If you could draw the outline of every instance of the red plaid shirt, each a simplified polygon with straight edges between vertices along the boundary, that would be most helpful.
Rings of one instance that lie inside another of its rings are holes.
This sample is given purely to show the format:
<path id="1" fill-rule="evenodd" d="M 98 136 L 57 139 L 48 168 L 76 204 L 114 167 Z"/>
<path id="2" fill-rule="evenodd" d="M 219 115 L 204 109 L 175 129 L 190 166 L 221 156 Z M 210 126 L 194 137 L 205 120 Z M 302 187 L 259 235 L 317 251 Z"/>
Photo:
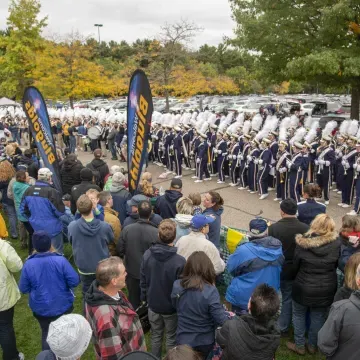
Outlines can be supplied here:
<path id="1" fill-rule="evenodd" d="M 86 317 L 90 324 L 93 331 L 93 339 L 95 348 L 96 358 L 100 360 L 115 360 L 119 359 L 124 355 L 135 350 L 146 351 L 145 339 L 142 327 L 138 316 L 132 307 L 125 295 L 120 291 L 120 299 L 117 305 L 105 305 L 93 306 L 86 303 L 85 309 L 86 311 Z M 104 294 L 105 299 L 108 296 Z"/>

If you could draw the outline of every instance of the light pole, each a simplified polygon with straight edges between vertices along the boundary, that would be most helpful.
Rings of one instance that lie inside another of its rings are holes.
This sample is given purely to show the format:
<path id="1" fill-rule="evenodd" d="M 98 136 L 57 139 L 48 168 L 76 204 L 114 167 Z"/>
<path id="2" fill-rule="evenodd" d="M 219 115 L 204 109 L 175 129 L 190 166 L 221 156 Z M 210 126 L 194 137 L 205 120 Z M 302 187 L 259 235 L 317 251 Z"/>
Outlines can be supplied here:
<path id="1" fill-rule="evenodd" d="M 99 44 L 100 46 L 100 28 L 103 27 L 103 24 L 94 24 L 94 26 L 98 28 L 98 32 Z"/>

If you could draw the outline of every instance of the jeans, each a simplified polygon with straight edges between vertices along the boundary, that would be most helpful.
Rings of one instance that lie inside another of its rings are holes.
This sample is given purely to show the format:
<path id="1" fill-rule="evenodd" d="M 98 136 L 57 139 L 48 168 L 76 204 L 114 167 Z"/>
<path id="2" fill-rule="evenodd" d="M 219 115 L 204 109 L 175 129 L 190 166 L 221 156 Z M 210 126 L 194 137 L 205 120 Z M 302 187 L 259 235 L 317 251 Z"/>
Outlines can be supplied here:
<path id="1" fill-rule="evenodd" d="M 85 295 L 91 285 L 96 278 L 96 276 L 95 274 L 83 275 L 85 274 L 80 274 L 80 278 L 82 285 L 82 294 L 84 298 L 85 296 Z"/>
<path id="2" fill-rule="evenodd" d="M 34 232 L 34 231 L 31 225 L 30 226 L 30 222 L 22 222 L 27 231 L 29 235 L 28 240 L 28 251 L 29 255 L 31 255 L 33 251 L 32 236 Z"/>
<path id="3" fill-rule="evenodd" d="M 75 136 L 69 136 L 69 149 L 70 153 L 75 153 L 76 145 L 76 140 Z"/>
<path id="4" fill-rule="evenodd" d="M 17 226 L 17 217 L 16 210 L 14 205 L 10 205 L 5 203 L 3 203 L 3 205 L 5 212 L 8 217 L 10 228 L 10 234 L 12 238 L 16 238 L 18 237 Z"/>
<path id="5" fill-rule="evenodd" d="M 55 248 L 58 253 L 63 254 L 63 234 L 61 231 L 60 233 L 53 237 L 51 239 L 52 246 Z"/>
<path id="6" fill-rule="evenodd" d="M 287 332 L 289 329 L 291 324 L 292 316 L 292 291 L 293 281 L 291 280 L 281 280 L 280 287 L 281 292 L 282 296 L 282 308 L 280 316 L 278 321 L 279 327 L 281 332 Z"/>
<path id="7" fill-rule="evenodd" d="M 113 141 L 109 141 L 108 144 L 110 152 L 111 150 L 112 158 L 116 159 L 114 158 L 117 158 L 117 154 L 115 144 Z"/>
<path id="8" fill-rule="evenodd" d="M 50 323 L 56 320 L 65 314 L 71 314 L 73 310 L 73 306 L 72 306 L 63 314 L 61 314 L 57 316 L 51 317 L 46 317 L 40 316 L 34 313 L 33 312 L 34 317 L 38 320 L 42 333 L 42 351 L 46 350 L 50 350 L 50 348 L 46 340 L 47 340 L 48 332 Z"/>
<path id="9" fill-rule="evenodd" d="M 19 145 L 20 147 L 21 145 L 21 141 L 19 129 L 14 129 L 16 130 L 11 131 L 11 136 L 12 134 L 13 141 L 17 142 Z"/>
<path id="10" fill-rule="evenodd" d="M 165 328 L 166 334 L 166 348 L 167 352 L 171 349 L 176 346 L 177 315 L 176 313 L 169 315 L 164 315 L 156 313 L 149 309 L 148 311 L 148 315 L 151 327 L 151 342 L 152 348 L 151 353 L 158 358 L 161 359 L 161 354 L 164 331 Z"/>
<path id="11" fill-rule="evenodd" d="M 0 345 L 2 349 L 3 353 L 3 360 L 18 360 L 18 352 L 16 344 L 16 339 L 13 325 L 14 311 L 14 307 L 4 311 L 0 311 Z"/>
<path id="12" fill-rule="evenodd" d="M 126 284 L 128 291 L 128 299 L 132 305 L 135 310 L 140 306 L 140 292 L 141 294 L 140 285 L 140 280 L 127 275 L 126 278 Z"/>
<path id="13" fill-rule="evenodd" d="M 324 307 L 320 308 L 309 307 L 296 303 L 298 302 L 293 301 L 292 308 L 293 306 L 293 316 L 294 334 L 295 342 L 297 347 L 304 347 L 305 345 L 306 319 L 306 315 L 308 310 L 310 311 L 310 327 L 308 333 L 308 344 L 317 347 L 317 339 L 318 333 L 324 324 L 325 322 L 328 308 Z"/>

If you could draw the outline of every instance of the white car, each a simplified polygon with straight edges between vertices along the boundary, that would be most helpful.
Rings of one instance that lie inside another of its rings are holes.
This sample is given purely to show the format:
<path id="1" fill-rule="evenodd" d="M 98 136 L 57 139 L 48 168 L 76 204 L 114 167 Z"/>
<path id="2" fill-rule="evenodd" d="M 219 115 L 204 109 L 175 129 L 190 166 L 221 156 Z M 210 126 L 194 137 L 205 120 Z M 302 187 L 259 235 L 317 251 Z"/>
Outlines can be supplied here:
<path id="1" fill-rule="evenodd" d="M 314 108 L 315 104 L 311 103 L 305 103 L 300 105 L 300 115 L 309 116 L 311 116 L 313 108 Z"/>

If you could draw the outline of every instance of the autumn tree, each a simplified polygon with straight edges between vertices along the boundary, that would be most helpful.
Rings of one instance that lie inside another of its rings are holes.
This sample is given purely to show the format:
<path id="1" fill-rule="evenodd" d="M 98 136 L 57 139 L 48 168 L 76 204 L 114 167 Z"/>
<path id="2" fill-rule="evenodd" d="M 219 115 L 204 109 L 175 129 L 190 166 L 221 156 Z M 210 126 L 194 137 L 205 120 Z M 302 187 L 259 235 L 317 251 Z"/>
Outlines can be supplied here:
<path id="1" fill-rule="evenodd" d="M 161 32 L 158 38 L 158 44 L 157 53 L 153 63 L 152 63 L 150 68 L 151 78 L 159 83 L 163 87 L 166 100 L 166 110 L 169 111 L 169 87 L 173 78 L 172 76 L 175 66 L 181 63 L 181 62 L 187 55 L 186 49 L 189 44 L 196 35 L 201 29 L 196 24 L 183 20 L 173 24 L 166 24 L 161 27 Z"/>
<path id="2" fill-rule="evenodd" d="M 33 83 L 32 74 L 35 64 L 36 53 L 42 46 L 43 41 L 40 34 L 46 25 L 47 17 L 39 19 L 39 15 L 41 6 L 39 0 L 11 0 L 9 7 L 9 15 L 7 19 L 8 31 L 0 37 L 0 49 L 4 52 L 0 56 L 0 93 L 12 97 L 21 98 L 25 88 Z"/>

